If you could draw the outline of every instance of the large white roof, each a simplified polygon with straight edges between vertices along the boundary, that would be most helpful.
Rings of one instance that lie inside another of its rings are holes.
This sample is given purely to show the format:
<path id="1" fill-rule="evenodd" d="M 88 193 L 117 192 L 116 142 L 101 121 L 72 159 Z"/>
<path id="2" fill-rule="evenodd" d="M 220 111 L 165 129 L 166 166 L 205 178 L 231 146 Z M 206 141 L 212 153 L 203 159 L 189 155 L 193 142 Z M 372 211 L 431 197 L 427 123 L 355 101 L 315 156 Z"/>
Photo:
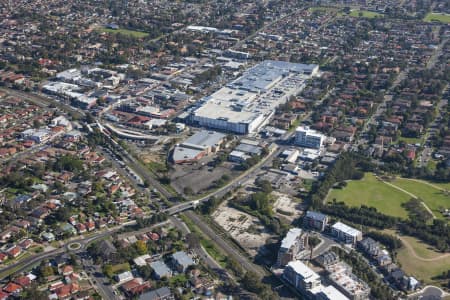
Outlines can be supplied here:
<path id="1" fill-rule="evenodd" d="M 193 113 L 194 117 L 220 120 L 224 120 L 230 123 L 238 123 L 249 124 L 256 120 L 263 120 L 262 116 L 269 116 L 281 104 L 285 102 L 289 97 L 299 92 L 304 86 L 306 80 L 311 77 L 310 73 L 318 68 L 317 65 L 308 65 L 275 61 L 265 61 L 245 71 L 243 75 L 225 86 L 211 95 L 203 98 L 201 107 L 197 108 Z"/>
<path id="2" fill-rule="evenodd" d="M 292 261 L 288 263 L 288 267 L 291 267 L 294 271 L 302 277 L 305 282 L 312 282 L 320 279 L 320 276 L 302 262 L 297 260 L 298 261 Z"/>
<path id="3" fill-rule="evenodd" d="M 311 294 L 312 293 L 316 295 L 321 295 L 320 299 L 339 300 L 349 300 L 349 298 L 344 295 L 338 290 L 333 286 L 327 286 L 325 287 L 321 285 L 311 290 Z"/>
<path id="4" fill-rule="evenodd" d="M 288 232 L 285 237 L 282 241 L 281 244 L 281 248 L 289 249 L 294 244 L 297 237 L 301 235 L 302 234 L 302 230 L 299 228 L 291 228 Z"/>
<path id="5" fill-rule="evenodd" d="M 337 222 L 331 227 L 334 229 L 343 232 L 348 235 L 353 236 L 357 236 L 361 234 L 361 231 L 358 230 L 345 224 L 341 222 Z"/>

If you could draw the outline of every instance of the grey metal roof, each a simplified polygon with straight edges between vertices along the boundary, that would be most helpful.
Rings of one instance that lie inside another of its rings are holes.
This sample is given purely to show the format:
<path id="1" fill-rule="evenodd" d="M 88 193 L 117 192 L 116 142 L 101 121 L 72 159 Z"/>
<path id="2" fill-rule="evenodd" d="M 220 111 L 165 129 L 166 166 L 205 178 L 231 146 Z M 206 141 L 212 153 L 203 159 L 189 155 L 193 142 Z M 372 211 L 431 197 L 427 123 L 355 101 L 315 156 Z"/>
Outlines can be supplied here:
<path id="1" fill-rule="evenodd" d="M 158 277 L 163 277 L 171 274 L 171 271 L 167 265 L 162 261 L 155 261 L 150 264 L 150 267 L 154 270 L 155 274 L 157 274 Z"/>
<path id="2" fill-rule="evenodd" d="M 235 150 L 243 152 L 249 154 L 255 154 L 259 155 L 261 153 L 262 149 L 261 147 L 247 144 L 239 144 L 235 149 Z"/>
<path id="3" fill-rule="evenodd" d="M 307 217 L 314 219 L 314 220 L 323 221 L 325 220 L 327 216 L 321 213 L 313 211 L 307 211 L 306 216 Z"/>
<path id="4" fill-rule="evenodd" d="M 191 257 L 190 257 L 183 251 L 177 251 L 179 252 L 175 252 L 172 256 L 175 261 L 180 265 L 181 265 L 186 268 L 187 267 L 194 264 L 194 262 Z"/>
<path id="5" fill-rule="evenodd" d="M 218 132 L 212 131 L 203 130 L 196 133 L 192 136 L 187 139 L 187 140 L 182 144 L 187 146 L 192 145 L 199 146 L 206 149 L 206 148 L 211 147 L 219 143 L 225 136 L 224 134 Z"/>
<path id="6" fill-rule="evenodd" d="M 171 292 L 169 288 L 167 287 L 161 287 L 161 288 L 147 292 L 143 294 L 139 297 L 139 300 L 155 300 L 164 299 L 164 297 L 169 297 L 171 294 Z"/>

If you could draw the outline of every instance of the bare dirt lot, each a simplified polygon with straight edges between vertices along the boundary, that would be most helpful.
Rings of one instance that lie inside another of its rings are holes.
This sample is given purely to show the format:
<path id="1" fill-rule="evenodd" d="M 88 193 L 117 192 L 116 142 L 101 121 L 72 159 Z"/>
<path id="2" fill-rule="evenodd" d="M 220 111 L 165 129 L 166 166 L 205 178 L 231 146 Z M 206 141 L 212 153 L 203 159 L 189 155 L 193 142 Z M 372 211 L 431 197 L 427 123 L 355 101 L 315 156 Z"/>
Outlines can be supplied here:
<path id="1" fill-rule="evenodd" d="M 288 195 L 277 192 L 273 192 L 272 195 L 275 200 L 273 207 L 274 212 L 279 215 L 291 221 L 299 217 L 302 213 L 302 204 L 298 200 L 294 199 Z"/>
<path id="2" fill-rule="evenodd" d="M 272 236 L 260 222 L 257 218 L 233 208 L 227 206 L 227 202 L 223 202 L 213 214 L 212 216 L 216 222 L 230 234 L 238 243 L 244 247 L 251 256 L 256 256 L 259 248 L 265 244 L 266 240 Z"/>

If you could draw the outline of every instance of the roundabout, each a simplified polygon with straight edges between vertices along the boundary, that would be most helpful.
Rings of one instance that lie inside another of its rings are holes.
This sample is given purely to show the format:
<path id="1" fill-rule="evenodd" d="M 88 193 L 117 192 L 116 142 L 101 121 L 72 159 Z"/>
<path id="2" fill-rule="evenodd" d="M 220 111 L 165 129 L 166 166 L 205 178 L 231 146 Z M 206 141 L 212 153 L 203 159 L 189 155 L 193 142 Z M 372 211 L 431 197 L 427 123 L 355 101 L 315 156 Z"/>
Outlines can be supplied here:
<path id="1" fill-rule="evenodd" d="M 71 243 L 67 245 L 68 250 L 73 251 L 79 250 L 82 246 L 80 243 L 76 242 L 72 243 Z"/>

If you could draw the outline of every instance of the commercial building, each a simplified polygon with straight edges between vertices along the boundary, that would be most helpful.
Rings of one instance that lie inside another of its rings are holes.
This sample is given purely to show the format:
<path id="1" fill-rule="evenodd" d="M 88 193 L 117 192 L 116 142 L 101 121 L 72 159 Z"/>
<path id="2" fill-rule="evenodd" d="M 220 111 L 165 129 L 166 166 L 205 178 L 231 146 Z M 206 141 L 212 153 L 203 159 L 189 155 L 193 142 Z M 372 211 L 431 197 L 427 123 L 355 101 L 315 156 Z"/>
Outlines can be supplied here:
<path id="1" fill-rule="evenodd" d="M 286 161 L 284 162 L 292 163 L 292 164 L 296 163 L 297 160 L 299 155 L 299 151 L 296 149 L 285 149 L 280 156 Z"/>
<path id="2" fill-rule="evenodd" d="M 328 221 L 328 219 L 327 215 L 318 212 L 312 211 L 307 211 L 303 221 L 304 226 L 309 228 L 313 228 L 320 231 L 323 231 L 327 225 Z"/>
<path id="3" fill-rule="evenodd" d="M 259 146 L 259 142 L 247 139 L 243 139 L 240 143 L 229 155 L 229 160 L 232 161 L 241 163 L 252 157 L 252 156 L 259 155 L 263 152 L 263 147 Z"/>
<path id="4" fill-rule="evenodd" d="M 305 81 L 318 72 L 318 66 L 267 60 L 247 70 L 242 76 L 211 95 L 204 98 L 198 102 L 200 106 L 192 111 L 190 119 L 193 123 L 198 125 L 232 132 L 240 134 L 245 134 L 257 132 L 271 119 L 274 114 L 275 110 L 278 106 L 287 102 L 290 96 L 295 95 L 303 89 L 305 85 Z"/>
<path id="5" fill-rule="evenodd" d="M 283 274 L 283 278 L 286 280 L 302 293 L 304 294 L 308 294 L 310 290 L 321 285 L 321 281 L 320 276 L 303 263 L 300 261 L 291 261 L 284 270 Z"/>
<path id="6" fill-rule="evenodd" d="M 283 240 L 282 240 L 277 259 L 277 265 L 281 266 L 285 266 L 287 264 L 291 261 L 296 260 L 301 251 L 305 249 L 305 245 L 307 241 L 307 235 L 303 233 L 303 231 L 299 228 L 291 228 L 288 232 Z"/>
<path id="7" fill-rule="evenodd" d="M 362 232 L 341 222 L 337 222 L 332 226 L 331 230 L 333 235 L 341 241 L 345 243 L 355 245 L 358 241 L 362 240 Z"/>
<path id="8" fill-rule="evenodd" d="M 295 144 L 299 146 L 307 148 L 320 149 L 323 145 L 324 142 L 326 138 L 325 135 L 321 134 L 317 131 L 313 130 L 306 126 L 300 126 L 296 129 L 295 140 Z"/>
<path id="9" fill-rule="evenodd" d="M 225 135 L 221 133 L 210 131 L 203 130 L 196 133 L 181 144 L 176 146 L 173 152 L 172 158 L 175 164 L 183 163 L 192 162 L 200 159 L 206 155 L 210 153 L 215 152 L 219 149 L 225 137 Z"/>
<path id="10" fill-rule="evenodd" d="M 228 158 L 230 161 L 240 163 L 244 162 L 248 159 L 252 157 L 244 152 L 239 151 L 235 150 L 234 150 L 229 154 Z"/>

